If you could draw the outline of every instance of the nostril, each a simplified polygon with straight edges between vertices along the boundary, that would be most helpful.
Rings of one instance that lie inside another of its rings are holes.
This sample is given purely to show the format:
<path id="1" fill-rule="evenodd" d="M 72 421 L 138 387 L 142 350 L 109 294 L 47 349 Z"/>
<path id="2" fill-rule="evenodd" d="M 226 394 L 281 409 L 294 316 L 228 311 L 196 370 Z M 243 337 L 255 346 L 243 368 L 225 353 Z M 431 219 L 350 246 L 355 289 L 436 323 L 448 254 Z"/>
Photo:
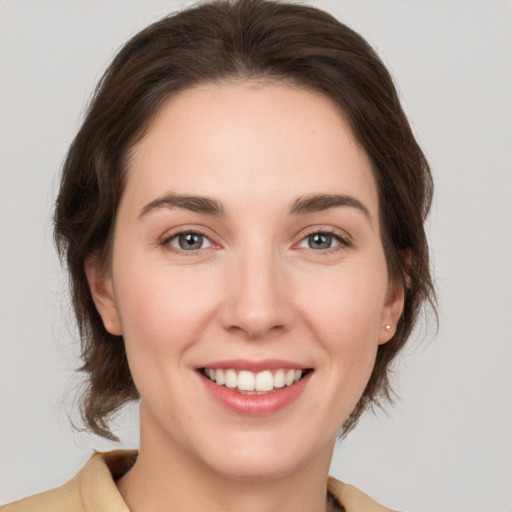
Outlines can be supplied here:
<path id="1" fill-rule="evenodd" d="M 245 319 L 238 318 L 238 322 L 226 326 L 226 329 L 236 334 L 242 334 L 249 339 L 258 340 L 266 337 L 270 335 L 274 336 L 281 333 L 286 330 L 286 325 L 283 323 L 278 323 L 270 319 L 259 316 L 252 316 Z"/>

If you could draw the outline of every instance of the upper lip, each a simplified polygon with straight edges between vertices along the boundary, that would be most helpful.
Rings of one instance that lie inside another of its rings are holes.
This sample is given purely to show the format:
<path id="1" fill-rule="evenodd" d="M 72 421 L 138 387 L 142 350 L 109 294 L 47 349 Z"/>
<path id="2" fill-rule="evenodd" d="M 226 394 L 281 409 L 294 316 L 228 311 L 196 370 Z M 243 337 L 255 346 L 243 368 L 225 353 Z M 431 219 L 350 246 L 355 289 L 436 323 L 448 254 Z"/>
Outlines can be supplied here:
<path id="1" fill-rule="evenodd" d="M 208 368 L 211 369 L 226 369 L 245 370 L 253 372 L 260 372 L 265 370 L 284 369 L 297 369 L 301 370 L 310 369 L 313 367 L 289 360 L 275 359 L 256 360 L 236 359 L 232 359 L 230 360 L 226 360 L 209 362 L 197 367 L 196 369 Z"/>

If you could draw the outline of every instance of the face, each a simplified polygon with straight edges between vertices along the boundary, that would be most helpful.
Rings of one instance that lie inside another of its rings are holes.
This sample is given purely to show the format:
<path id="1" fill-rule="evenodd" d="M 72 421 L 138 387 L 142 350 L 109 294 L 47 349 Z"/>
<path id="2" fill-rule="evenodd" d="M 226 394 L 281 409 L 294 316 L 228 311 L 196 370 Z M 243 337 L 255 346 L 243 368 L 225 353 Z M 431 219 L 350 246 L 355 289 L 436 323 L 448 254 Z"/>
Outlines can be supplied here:
<path id="1" fill-rule="evenodd" d="M 110 274 L 104 277 L 92 262 L 86 267 L 92 292 L 108 331 L 123 336 L 133 378 L 141 397 L 141 449 L 179 454 L 216 473 L 239 478 L 278 477 L 318 463 L 329 463 L 338 428 L 359 400 L 372 371 L 378 345 L 390 340 L 402 308 L 402 291 L 389 283 L 380 234 L 377 190 L 369 162 L 336 107 L 321 95 L 285 85 L 232 84 L 200 86 L 186 91 L 168 101 L 141 142 L 134 148 L 128 169 L 127 186 L 118 211 Z"/>

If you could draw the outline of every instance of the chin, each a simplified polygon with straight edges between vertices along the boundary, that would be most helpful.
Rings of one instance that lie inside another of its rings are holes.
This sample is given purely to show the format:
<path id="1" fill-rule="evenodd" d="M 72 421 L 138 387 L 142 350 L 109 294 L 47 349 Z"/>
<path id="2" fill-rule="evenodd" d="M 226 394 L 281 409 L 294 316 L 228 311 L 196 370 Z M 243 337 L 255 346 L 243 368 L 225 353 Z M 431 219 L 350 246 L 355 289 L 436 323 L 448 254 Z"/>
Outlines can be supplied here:
<path id="1" fill-rule="evenodd" d="M 241 435 L 231 436 L 218 446 L 214 453 L 209 453 L 207 464 L 217 473 L 231 479 L 247 481 L 253 480 L 274 480 L 288 476 L 298 471 L 316 457 L 320 456 L 324 451 L 329 455 L 333 449 L 329 446 L 327 450 L 319 449 L 317 442 L 309 442 L 301 437 L 295 437 L 289 433 L 263 432 L 255 431 Z"/>
<path id="2" fill-rule="evenodd" d="M 282 453 L 271 456 L 268 454 L 260 454 L 252 456 L 246 456 L 239 453 L 226 455 L 225 459 L 219 464 L 212 468 L 216 473 L 232 480 L 247 481 L 253 481 L 276 480 L 290 475 L 296 472 L 302 466 L 301 461 L 294 457 L 289 457 Z"/>

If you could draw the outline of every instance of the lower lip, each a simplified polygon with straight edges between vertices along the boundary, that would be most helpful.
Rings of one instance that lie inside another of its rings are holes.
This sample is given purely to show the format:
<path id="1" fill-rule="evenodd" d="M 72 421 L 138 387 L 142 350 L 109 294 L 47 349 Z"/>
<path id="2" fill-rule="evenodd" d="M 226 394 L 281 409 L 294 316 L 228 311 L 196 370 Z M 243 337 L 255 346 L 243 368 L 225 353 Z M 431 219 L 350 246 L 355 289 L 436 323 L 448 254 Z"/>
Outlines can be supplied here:
<path id="1" fill-rule="evenodd" d="M 216 400 L 229 410 L 240 415 L 253 416 L 262 416 L 269 415 L 283 409 L 296 400 L 302 394 L 306 387 L 313 372 L 310 371 L 298 381 L 292 385 L 283 387 L 272 392 L 260 395 L 244 395 L 224 386 L 217 385 L 199 372 L 199 374 L 206 388 Z"/>

